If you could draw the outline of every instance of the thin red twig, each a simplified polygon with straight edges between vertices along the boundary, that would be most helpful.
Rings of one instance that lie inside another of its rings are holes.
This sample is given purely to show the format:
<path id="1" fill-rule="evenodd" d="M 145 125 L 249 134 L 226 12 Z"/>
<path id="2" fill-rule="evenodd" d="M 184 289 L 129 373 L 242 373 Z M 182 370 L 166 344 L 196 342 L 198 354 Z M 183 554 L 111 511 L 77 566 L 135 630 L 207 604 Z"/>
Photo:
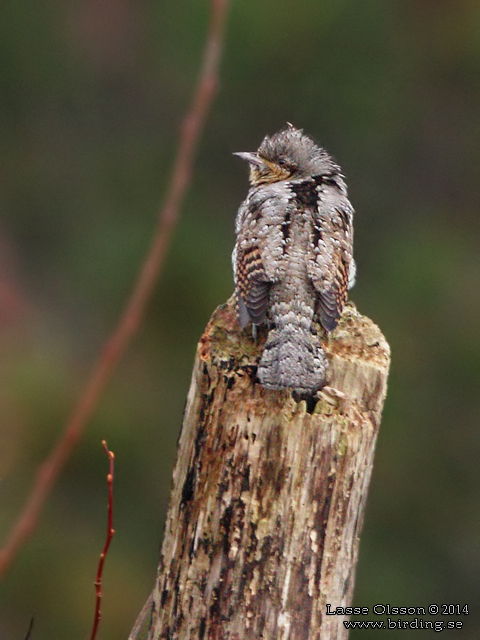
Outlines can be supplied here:
<path id="1" fill-rule="evenodd" d="M 182 124 L 178 149 L 171 180 L 165 203 L 159 212 L 158 221 L 152 245 L 141 268 L 137 282 L 115 329 L 104 347 L 67 424 L 50 454 L 40 467 L 30 494 L 0 553 L 0 578 L 4 575 L 22 546 L 35 530 L 44 505 L 52 488 L 84 430 L 114 369 L 140 324 L 146 307 L 163 267 L 185 194 L 190 181 L 196 147 L 218 85 L 218 72 L 224 36 L 229 0 L 211 0 L 211 16 L 199 80 L 191 105 Z"/>
<path id="2" fill-rule="evenodd" d="M 105 439 L 102 443 L 109 459 L 109 472 L 107 476 L 108 492 L 108 513 L 107 534 L 103 550 L 100 556 L 95 583 L 96 593 L 96 601 L 94 621 L 91 636 L 91 640 L 95 640 L 101 617 L 102 582 L 102 578 L 104 563 L 110 544 L 115 532 L 113 526 L 113 490 L 114 468 L 114 453 L 108 449 Z"/>

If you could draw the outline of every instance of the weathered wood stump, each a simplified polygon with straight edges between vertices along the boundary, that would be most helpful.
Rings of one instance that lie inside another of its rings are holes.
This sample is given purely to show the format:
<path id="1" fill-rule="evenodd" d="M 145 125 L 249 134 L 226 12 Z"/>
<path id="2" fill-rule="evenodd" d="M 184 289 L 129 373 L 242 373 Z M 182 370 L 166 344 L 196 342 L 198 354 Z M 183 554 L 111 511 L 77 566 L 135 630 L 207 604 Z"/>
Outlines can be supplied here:
<path id="1" fill-rule="evenodd" d="M 347 304 L 339 324 L 324 346 L 330 362 L 328 383 L 315 400 L 296 402 L 289 391 L 270 391 L 261 387 L 255 375 L 265 336 L 254 342 L 249 331 L 238 328 L 233 299 L 215 311 L 199 344 L 179 442 L 172 491 L 156 585 L 130 639 L 229 640 L 335 640 L 348 638 L 343 622 L 347 617 L 326 615 L 326 605 L 345 607 L 351 604 L 360 533 L 389 368 L 389 347 L 377 326 Z"/>

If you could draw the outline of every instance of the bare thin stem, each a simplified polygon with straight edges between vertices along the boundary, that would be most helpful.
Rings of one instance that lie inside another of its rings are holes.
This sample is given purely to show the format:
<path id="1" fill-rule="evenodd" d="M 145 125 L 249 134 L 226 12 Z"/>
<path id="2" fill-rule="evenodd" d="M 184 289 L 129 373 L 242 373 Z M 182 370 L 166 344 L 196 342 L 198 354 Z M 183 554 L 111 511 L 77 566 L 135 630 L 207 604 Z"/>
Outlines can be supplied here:
<path id="1" fill-rule="evenodd" d="M 102 444 L 109 459 L 109 472 L 107 476 L 108 492 L 108 511 L 107 534 L 103 550 L 100 556 L 95 583 L 96 593 L 96 602 L 94 620 L 91 636 L 91 640 L 96 640 L 97 633 L 101 618 L 102 582 L 103 569 L 105 560 L 110 544 L 115 532 L 113 526 L 113 491 L 114 469 L 114 453 L 108 449 L 107 442 L 103 440 Z"/>
<path id="2" fill-rule="evenodd" d="M 53 449 L 38 471 L 32 490 L 0 553 L 0 577 L 4 575 L 25 542 L 34 532 L 45 503 L 54 485 L 73 450 L 81 437 L 117 364 L 140 325 L 149 299 L 162 271 L 180 211 L 191 177 L 196 147 L 218 86 L 218 74 L 225 29 L 229 0 L 211 0 L 211 15 L 199 79 L 191 106 L 184 119 L 181 129 L 177 153 L 167 197 L 160 211 L 152 245 L 141 268 L 136 284 L 114 331 L 104 347 L 66 426 Z"/>
<path id="3" fill-rule="evenodd" d="M 24 639 L 25 640 L 30 640 L 33 628 L 34 620 L 33 616 L 30 621 L 29 627 L 26 635 Z"/>

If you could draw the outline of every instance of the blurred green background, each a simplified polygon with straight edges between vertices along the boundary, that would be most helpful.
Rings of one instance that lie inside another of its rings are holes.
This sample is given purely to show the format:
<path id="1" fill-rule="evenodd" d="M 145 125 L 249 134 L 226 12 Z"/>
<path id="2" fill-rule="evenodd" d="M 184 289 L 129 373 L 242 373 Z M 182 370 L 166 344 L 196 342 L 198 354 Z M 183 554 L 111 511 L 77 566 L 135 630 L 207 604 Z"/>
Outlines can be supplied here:
<path id="1" fill-rule="evenodd" d="M 153 584 L 176 444 L 197 340 L 214 308 L 232 293 L 231 256 L 235 212 L 247 191 L 247 168 L 231 152 L 256 149 L 263 136 L 292 121 L 332 152 L 344 170 L 355 209 L 355 247 L 359 278 L 351 296 L 360 311 L 378 323 L 392 346 L 392 368 L 362 538 L 355 601 L 361 607 L 381 603 L 401 606 L 469 604 L 462 631 L 446 631 L 447 638 L 477 638 L 480 628 L 480 308 L 479 281 L 480 2 L 473 0 L 236 0 L 231 11 L 219 93 L 198 152 L 196 170 L 164 273 L 141 331 L 115 375 L 85 436 L 49 501 L 34 539 L 28 543 L 0 588 L 0 639 L 22 640 L 33 613 L 36 620 L 33 640 L 86 638 L 91 631 L 94 603 L 93 581 L 106 530 L 107 461 L 100 442 L 104 437 L 116 454 L 115 535 L 106 564 L 101 640 L 126 638 Z M 71 1 L 4 0 L 0 6 L 0 529 L 2 541 L 19 512 L 37 468 L 54 443 L 129 292 L 152 236 L 156 215 L 170 175 L 179 126 L 193 93 L 209 14 L 208 1 L 77 0 Z M 427 631 L 389 631 L 388 638 L 427 637 Z M 383 638 L 386 632 L 356 631 L 352 640 Z"/>

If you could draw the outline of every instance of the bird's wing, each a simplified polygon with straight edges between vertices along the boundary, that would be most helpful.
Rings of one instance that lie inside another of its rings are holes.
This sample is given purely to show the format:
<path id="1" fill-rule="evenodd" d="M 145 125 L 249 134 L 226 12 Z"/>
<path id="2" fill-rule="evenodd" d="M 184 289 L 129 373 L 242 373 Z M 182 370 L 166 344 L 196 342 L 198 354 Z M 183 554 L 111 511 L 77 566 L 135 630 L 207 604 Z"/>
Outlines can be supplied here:
<path id="1" fill-rule="evenodd" d="M 337 325 L 348 295 L 350 269 L 353 262 L 353 229 L 352 224 L 353 210 L 346 196 L 342 194 L 335 188 L 324 188 L 320 196 L 319 205 L 312 218 L 312 226 L 310 232 L 310 240 L 313 251 L 310 258 L 307 262 L 308 273 L 313 286 L 317 293 L 317 313 L 319 321 L 326 331 L 332 331 Z"/>
<path id="2" fill-rule="evenodd" d="M 237 241 L 234 253 L 234 267 L 238 305 L 239 323 L 243 328 L 250 320 L 255 324 L 266 322 L 271 284 L 282 279 L 285 267 L 283 258 L 285 241 L 282 224 L 291 214 L 290 193 L 283 185 L 273 184 L 251 190 L 247 199 L 240 207 L 236 222 Z"/>
<path id="3" fill-rule="evenodd" d="M 270 282 L 266 274 L 260 251 L 257 246 L 253 246 L 237 252 L 236 261 L 236 288 L 238 305 L 239 321 L 240 326 L 243 327 L 247 325 L 250 320 L 255 324 L 262 324 L 266 319 L 269 296 Z"/>
<path id="4" fill-rule="evenodd" d="M 332 269 L 332 278 L 327 286 L 316 287 L 318 293 L 316 310 L 320 323 L 326 331 L 331 331 L 336 328 L 348 295 L 348 269 L 343 259 L 339 257 Z"/>

